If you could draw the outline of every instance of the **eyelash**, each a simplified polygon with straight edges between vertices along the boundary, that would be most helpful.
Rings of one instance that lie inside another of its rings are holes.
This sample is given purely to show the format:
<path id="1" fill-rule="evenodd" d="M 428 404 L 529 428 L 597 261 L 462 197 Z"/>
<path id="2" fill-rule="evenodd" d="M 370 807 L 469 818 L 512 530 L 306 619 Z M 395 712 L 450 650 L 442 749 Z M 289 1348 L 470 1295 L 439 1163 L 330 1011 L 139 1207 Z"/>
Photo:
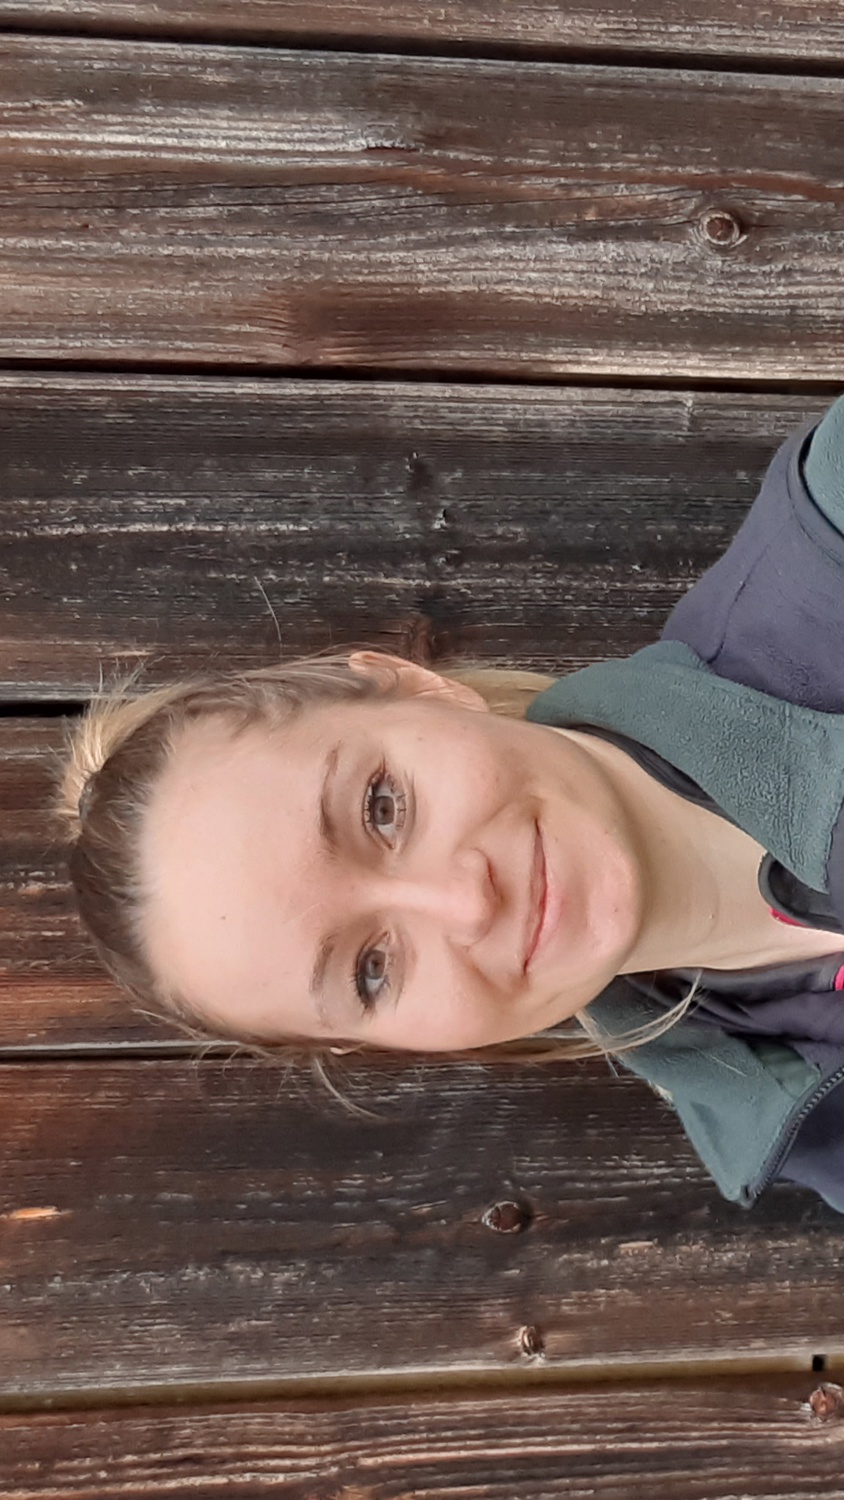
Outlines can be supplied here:
<path id="1" fill-rule="evenodd" d="M 390 990 L 389 958 L 386 954 L 385 939 L 380 939 L 378 943 L 369 945 L 359 952 L 354 964 L 352 979 L 355 992 L 365 1012 L 369 1012 Z M 394 801 L 396 813 L 395 823 L 397 832 L 401 832 L 406 816 L 407 798 L 387 769 L 383 763 L 367 784 L 363 808 L 363 822 L 368 831 L 391 849 L 393 845 L 385 839 L 374 819 L 374 806 L 381 786 L 387 786 L 387 793 Z M 386 961 L 383 975 L 379 978 L 377 994 L 370 994 L 366 987 L 365 966 L 372 955 L 380 951 L 385 952 Z"/>
<path id="2" fill-rule="evenodd" d="M 384 784 L 388 789 L 388 794 L 394 801 L 396 808 L 397 831 L 400 832 L 405 823 L 407 800 L 398 784 L 383 763 L 375 774 L 368 782 L 364 799 L 363 819 L 366 829 L 384 842 L 383 836 L 374 820 L 373 811 L 379 788 Z M 388 843 L 387 847 L 393 847 Z"/>

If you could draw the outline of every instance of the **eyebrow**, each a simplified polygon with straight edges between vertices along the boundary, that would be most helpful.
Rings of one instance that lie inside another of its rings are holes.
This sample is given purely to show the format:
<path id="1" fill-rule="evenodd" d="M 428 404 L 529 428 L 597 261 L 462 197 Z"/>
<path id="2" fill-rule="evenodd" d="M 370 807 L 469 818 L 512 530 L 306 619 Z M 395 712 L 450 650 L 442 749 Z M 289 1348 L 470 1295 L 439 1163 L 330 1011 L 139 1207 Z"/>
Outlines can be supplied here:
<path id="1" fill-rule="evenodd" d="M 319 822 L 320 834 L 332 855 L 336 856 L 339 851 L 339 839 L 337 825 L 331 811 L 331 794 L 340 754 L 340 745 L 335 745 L 329 752 L 324 766 L 319 804 Z"/>
<path id="2" fill-rule="evenodd" d="M 310 983 L 310 993 L 318 995 L 322 990 L 325 974 L 332 957 L 336 944 L 334 937 L 327 937 L 320 943 Z M 321 1016 L 323 1010 L 318 1006 Z"/>
<path id="3" fill-rule="evenodd" d="M 324 765 L 319 801 L 318 816 L 320 834 L 333 857 L 339 853 L 338 829 L 331 810 L 331 794 L 340 754 L 340 745 L 335 745 L 329 752 Z M 318 995 L 322 990 L 326 972 L 336 946 L 336 939 L 331 935 L 320 941 L 310 983 L 310 993 Z"/>

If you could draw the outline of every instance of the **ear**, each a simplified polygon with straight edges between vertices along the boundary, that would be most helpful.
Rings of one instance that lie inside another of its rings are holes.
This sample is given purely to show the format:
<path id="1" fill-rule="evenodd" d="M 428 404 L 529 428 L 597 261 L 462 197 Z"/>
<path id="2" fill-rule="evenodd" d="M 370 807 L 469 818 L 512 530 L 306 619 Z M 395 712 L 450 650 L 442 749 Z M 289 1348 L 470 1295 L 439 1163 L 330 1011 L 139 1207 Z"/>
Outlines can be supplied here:
<path id="1" fill-rule="evenodd" d="M 419 696 L 433 698 L 476 711 L 488 711 L 488 705 L 482 696 L 471 686 L 443 676 L 425 667 L 390 654 L 373 651 L 357 651 L 350 654 L 349 663 L 352 669 L 386 683 L 395 682 L 398 695 L 405 697 Z"/>

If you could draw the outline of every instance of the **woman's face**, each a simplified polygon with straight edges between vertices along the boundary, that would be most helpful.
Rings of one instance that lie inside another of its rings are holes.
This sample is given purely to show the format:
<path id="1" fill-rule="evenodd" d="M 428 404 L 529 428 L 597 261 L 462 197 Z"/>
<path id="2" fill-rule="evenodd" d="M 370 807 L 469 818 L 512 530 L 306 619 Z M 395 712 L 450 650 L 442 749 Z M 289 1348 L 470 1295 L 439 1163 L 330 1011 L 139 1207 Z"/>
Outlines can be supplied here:
<path id="1" fill-rule="evenodd" d="M 235 736 L 222 720 L 207 720 L 186 729 L 154 793 L 144 824 L 140 865 L 147 892 L 145 936 L 154 971 L 214 1026 L 271 1040 L 294 1036 L 426 1051 L 468 1049 L 533 1033 L 574 1014 L 625 966 L 642 924 L 644 896 L 635 839 L 621 802 L 585 738 L 490 714 L 472 692 L 403 663 L 399 696 L 309 707 L 281 731 L 256 727 Z"/>

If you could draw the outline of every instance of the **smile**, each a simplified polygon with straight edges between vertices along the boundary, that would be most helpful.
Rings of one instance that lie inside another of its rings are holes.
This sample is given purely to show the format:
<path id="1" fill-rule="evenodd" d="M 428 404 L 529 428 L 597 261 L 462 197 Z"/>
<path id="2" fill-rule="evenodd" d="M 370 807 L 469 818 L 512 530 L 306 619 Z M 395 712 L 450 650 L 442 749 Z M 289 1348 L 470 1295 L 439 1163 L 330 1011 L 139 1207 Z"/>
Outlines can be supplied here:
<path id="1" fill-rule="evenodd" d="M 542 839 L 537 823 L 535 833 L 534 855 L 531 874 L 529 911 L 532 915 L 529 925 L 528 935 L 523 972 L 527 972 L 536 954 L 543 945 L 548 935 L 548 898 L 547 867 Z"/>

